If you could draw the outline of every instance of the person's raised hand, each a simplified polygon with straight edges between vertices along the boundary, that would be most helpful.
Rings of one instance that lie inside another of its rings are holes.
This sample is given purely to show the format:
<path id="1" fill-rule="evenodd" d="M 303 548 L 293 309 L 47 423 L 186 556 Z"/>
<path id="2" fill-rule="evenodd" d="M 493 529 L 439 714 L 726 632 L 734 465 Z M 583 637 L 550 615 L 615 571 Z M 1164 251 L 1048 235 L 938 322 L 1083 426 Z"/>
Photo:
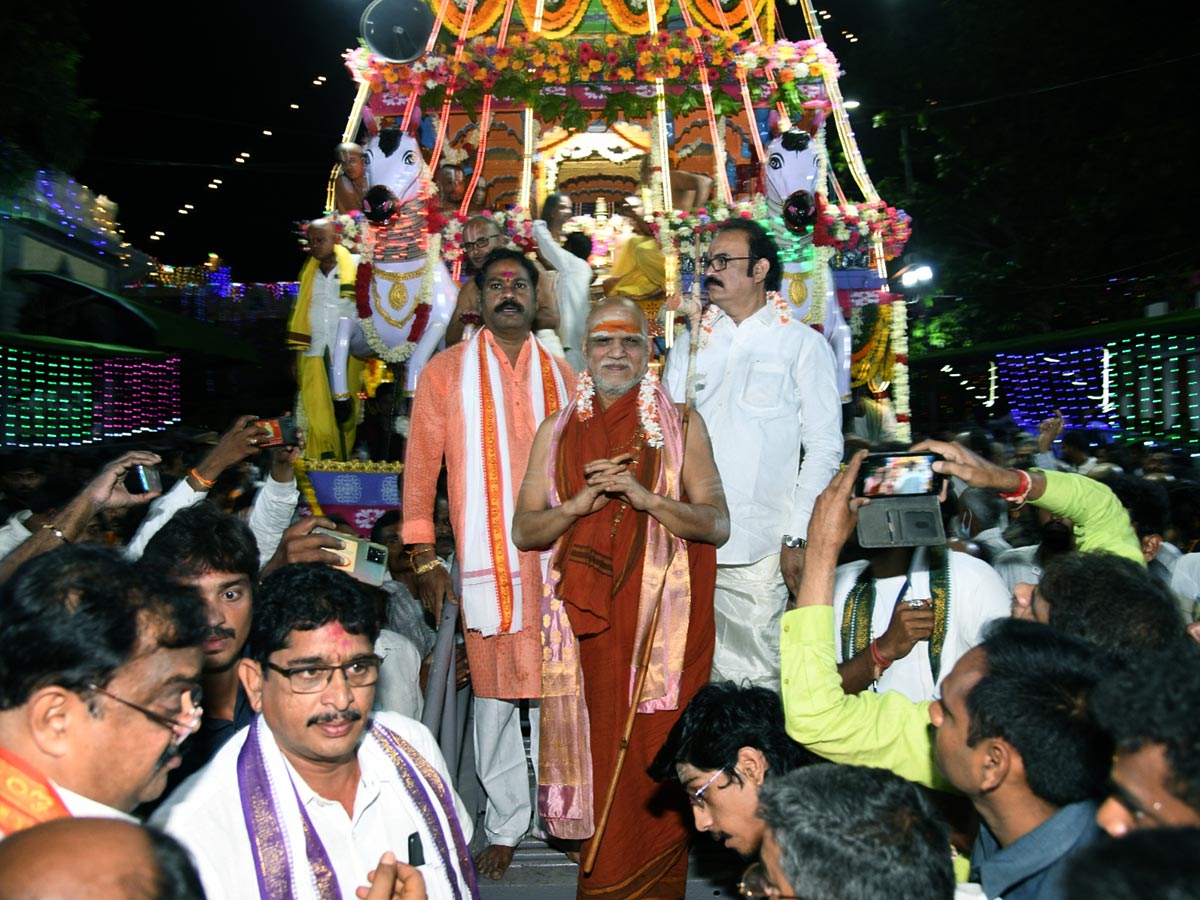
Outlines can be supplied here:
<path id="1" fill-rule="evenodd" d="M 847 465 L 836 473 L 822 493 L 817 497 L 809 523 L 806 556 L 818 551 L 836 555 L 856 527 L 858 509 L 870 502 L 867 498 L 854 498 L 856 480 L 867 451 L 861 450 L 853 455 Z"/>
<path id="2" fill-rule="evenodd" d="M 209 481 L 215 481 L 225 469 L 238 464 L 255 455 L 261 450 L 259 444 L 262 439 L 270 436 L 270 431 L 255 424 L 258 417 L 254 415 L 244 415 L 239 417 L 227 431 L 221 435 L 213 449 L 200 461 L 194 469 Z"/>
<path id="3" fill-rule="evenodd" d="M 148 503 L 160 495 L 162 491 L 151 491 L 135 494 L 130 493 L 126 488 L 124 482 L 129 471 L 137 465 L 154 466 L 161 462 L 161 457 L 153 452 L 145 451 L 130 451 L 118 457 L 104 466 L 99 473 L 84 489 L 83 494 L 91 506 L 97 510 L 131 507 Z"/>
<path id="4" fill-rule="evenodd" d="M 296 432 L 297 437 L 295 445 L 286 445 L 270 448 L 269 452 L 270 462 L 270 475 L 273 480 L 283 483 L 289 483 L 295 478 L 294 465 L 300 458 L 304 447 L 304 439 L 302 431 L 297 427 Z M 281 417 L 291 417 L 291 412 L 287 411 Z"/>
<path id="5" fill-rule="evenodd" d="M 961 444 L 926 439 L 913 446 L 910 452 L 933 452 L 941 455 L 944 459 L 933 461 L 933 470 L 945 476 L 956 476 L 972 487 L 999 491 L 1003 493 L 1011 493 L 1021 488 L 1022 480 L 1015 470 L 1000 467 L 984 459 Z"/>
<path id="6" fill-rule="evenodd" d="M 931 637 L 934 626 L 934 614 L 927 600 L 922 600 L 918 606 L 914 606 L 907 599 L 899 598 L 896 603 L 888 629 L 878 639 L 878 651 L 887 659 L 893 661 L 906 657 L 918 641 L 927 640 Z"/>
<path id="7" fill-rule="evenodd" d="M 1039 452 L 1044 453 L 1049 452 L 1054 442 L 1062 432 L 1064 428 L 1064 420 L 1061 411 L 1056 410 L 1054 416 L 1043 421 L 1039 426 L 1039 432 L 1037 441 Z"/>
<path id="8" fill-rule="evenodd" d="M 348 562 L 342 552 L 346 542 L 334 536 L 321 533 L 314 533 L 314 528 L 321 527 L 336 530 L 336 524 L 330 520 L 319 516 L 310 516 L 299 521 L 285 530 L 275 553 L 259 575 L 262 579 L 277 569 L 293 563 L 314 562 L 336 565 Z"/>
<path id="9" fill-rule="evenodd" d="M 422 873 L 417 868 L 398 861 L 392 852 L 388 851 L 384 853 L 375 869 L 368 873 L 369 886 L 358 887 L 355 893 L 358 900 L 426 900 L 426 889 Z"/>

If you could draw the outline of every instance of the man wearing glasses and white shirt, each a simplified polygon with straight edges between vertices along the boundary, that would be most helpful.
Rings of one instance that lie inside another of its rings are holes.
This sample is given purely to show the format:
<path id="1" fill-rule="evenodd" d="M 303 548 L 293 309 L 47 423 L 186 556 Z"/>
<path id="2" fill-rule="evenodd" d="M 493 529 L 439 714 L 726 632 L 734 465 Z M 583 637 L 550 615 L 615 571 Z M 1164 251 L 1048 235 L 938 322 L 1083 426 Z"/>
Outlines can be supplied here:
<path id="1" fill-rule="evenodd" d="M 478 896 L 468 847 L 473 825 L 451 784 L 443 759 L 430 732 L 420 723 L 394 713 L 371 712 L 381 659 L 372 652 L 379 627 L 372 592 L 353 578 L 321 563 L 287 565 L 266 579 L 256 600 L 247 656 L 239 662 L 239 674 L 257 716 L 253 724 L 233 737 L 205 768 L 183 784 L 150 820 L 178 839 L 192 853 L 209 899 L 352 897 L 389 853 L 420 868 L 431 900 L 472 900 Z"/>
<path id="2" fill-rule="evenodd" d="M 775 243 L 762 227 L 747 219 L 730 219 L 719 227 L 702 263 L 705 289 L 711 302 L 692 335 L 685 332 L 670 352 L 662 381 L 676 403 L 686 399 L 690 339 L 697 339 L 695 405 L 709 426 L 716 462 L 725 488 L 731 523 L 730 540 L 719 549 L 715 597 L 716 641 L 712 678 L 745 681 L 779 691 L 779 622 L 803 569 L 808 521 L 816 498 L 837 470 L 843 451 L 841 407 L 832 352 L 821 334 L 794 317 L 792 307 L 778 293 L 782 273 Z"/>

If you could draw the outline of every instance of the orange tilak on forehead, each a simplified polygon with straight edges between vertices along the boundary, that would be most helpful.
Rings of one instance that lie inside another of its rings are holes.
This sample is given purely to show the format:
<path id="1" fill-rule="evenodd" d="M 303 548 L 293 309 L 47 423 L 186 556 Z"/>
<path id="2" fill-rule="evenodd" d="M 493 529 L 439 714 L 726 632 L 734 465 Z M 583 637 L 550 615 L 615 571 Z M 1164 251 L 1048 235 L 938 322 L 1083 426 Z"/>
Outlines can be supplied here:
<path id="1" fill-rule="evenodd" d="M 591 333 L 617 333 L 636 334 L 641 335 L 642 331 L 637 326 L 625 319 L 609 319 L 597 322 L 592 326 Z"/>

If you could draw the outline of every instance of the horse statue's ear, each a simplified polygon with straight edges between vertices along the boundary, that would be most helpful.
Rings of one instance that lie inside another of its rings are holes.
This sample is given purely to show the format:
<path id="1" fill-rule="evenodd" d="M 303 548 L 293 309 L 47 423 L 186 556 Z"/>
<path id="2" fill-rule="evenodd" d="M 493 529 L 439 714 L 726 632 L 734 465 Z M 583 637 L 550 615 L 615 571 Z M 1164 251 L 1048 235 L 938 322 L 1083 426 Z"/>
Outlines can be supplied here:
<path id="1" fill-rule="evenodd" d="M 782 135 L 782 146 L 785 150 L 797 152 L 805 150 L 808 146 L 811 138 L 807 132 L 798 128 L 795 128 Z"/>

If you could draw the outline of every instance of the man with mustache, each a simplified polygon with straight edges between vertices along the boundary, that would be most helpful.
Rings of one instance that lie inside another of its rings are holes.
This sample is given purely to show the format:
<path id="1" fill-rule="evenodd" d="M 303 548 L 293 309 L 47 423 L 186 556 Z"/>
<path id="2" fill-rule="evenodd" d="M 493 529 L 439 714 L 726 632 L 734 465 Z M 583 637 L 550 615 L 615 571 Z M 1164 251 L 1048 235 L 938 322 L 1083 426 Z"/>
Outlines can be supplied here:
<path id="1" fill-rule="evenodd" d="M 200 645 L 204 624 L 200 606 L 191 592 L 150 576 L 103 547 L 67 546 L 25 562 L 0 589 L 0 838 L 45 821 L 72 816 L 128 819 L 133 808 L 160 795 L 185 739 L 194 732 L 201 714 L 199 703 Z"/>
<path id="2" fill-rule="evenodd" d="M 843 450 L 841 411 L 832 352 L 821 335 L 793 315 L 789 302 L 778 294 L 782 271 L 775 242 L 759 224 L 746 219 L 730 219 L 718 228 L 701 266 L 710 303 L 696 332 L 677 341 L 668 358 L 662 382 L 677 403 L 687 397 L 690 339 L 699 341 L 695 359 L 695 403 L 710 429 L 715 458 L 726 491 L 731 527 L 729 541 L 717 551 L 718 568 L 714 604 L 717 637 L 712 679 L 744 681 L 779 690 L 779 624 L 790 593 L 795 593 L 803 567 L 808 524 L 815 501 L 839 466 Z"/>
<path id="3" fill-rule="evenodd" d="M 544 652 L 539 809 L 556 837 L 585 838 L 584 859 L 594 858 L 594 869 L 580 871 L 577 898 L 682 897 L 686 891 L 689 827 L 682 795 L 658 784 L 645 770 L 691 699 L 708 680 L 714 639 L 711 601 L 715 571 L 715 550 L 729 535 L 729 518 L 703 418 L 693 412 L 686 421 L 649 369 L 651 348 L 646 317 L 633 301 L 611 298 L 597 305 L 587 319 L 584 349 L 588 366 L 574 401 L 538 429 L 513 523 L 513 542 L 522 549 L 551 551 L 547 591 L 541 605 Z M 595 832 L 621 749 L 625 759 L 612 798 L 610 826 L 601 839 Z M 634 730 L 623 734 L 633 706 L 636 710 Z"/>
<path id="4" fill-rule="evenodd" d="M 183 843 L 193 856 L 208 898 L 352 897 L 376 867 L 398 860 L 419 866 L 431 900 L 464 900 L 478 897 L 468 846 L 473 826 L 454 790 L 435 739 L 422 724 L 394 713 L 371 713 L 381 659 L 372 651 L 379 629 L 375 597 L 369 588 L 325 564 L 308 563 L 283 566 L 264 581 L 257 597 L 246 657 L 238 661 L 238 674 L 256 715 L 251 726 L 237 733 L 202 771 L 184 783 L 151 820 Z M 413 858 L 418 843 L 423 851 L 421 862 Z"/>
<path id="5" fill-rule="evenodd" d="M 475 748 L 477 771 L 488 800 L 484 825 L 490 845 L 476 860 L 481 874 L 499 879 L 511 862 L 513 851 L 531 824 L 532 808 L 519 709 L 522 699 L 530 699 L 531 744 L 536 748 L 537 702 L 541 694 L 541 561 L 538 552 L 519 552 L 510 535 L 514 508 L 537 427 L 544 418 L 565 406 L 576 381 L 573 370 L 531 334 L 538 281 L 536 266 L 518 252 L 502 248 L 491 251 L 476 277 L 485 328 L 466 341 L 435 356 L 422 372 L 413 405 L 403 480 L 402 531 L 422 603 L 439 618 L 443 601 L 461 602 L 467 653 L 475 696 Z M 435 503 L 443 459 L 462 586 L 460 599 L 435 550 Z"/>

